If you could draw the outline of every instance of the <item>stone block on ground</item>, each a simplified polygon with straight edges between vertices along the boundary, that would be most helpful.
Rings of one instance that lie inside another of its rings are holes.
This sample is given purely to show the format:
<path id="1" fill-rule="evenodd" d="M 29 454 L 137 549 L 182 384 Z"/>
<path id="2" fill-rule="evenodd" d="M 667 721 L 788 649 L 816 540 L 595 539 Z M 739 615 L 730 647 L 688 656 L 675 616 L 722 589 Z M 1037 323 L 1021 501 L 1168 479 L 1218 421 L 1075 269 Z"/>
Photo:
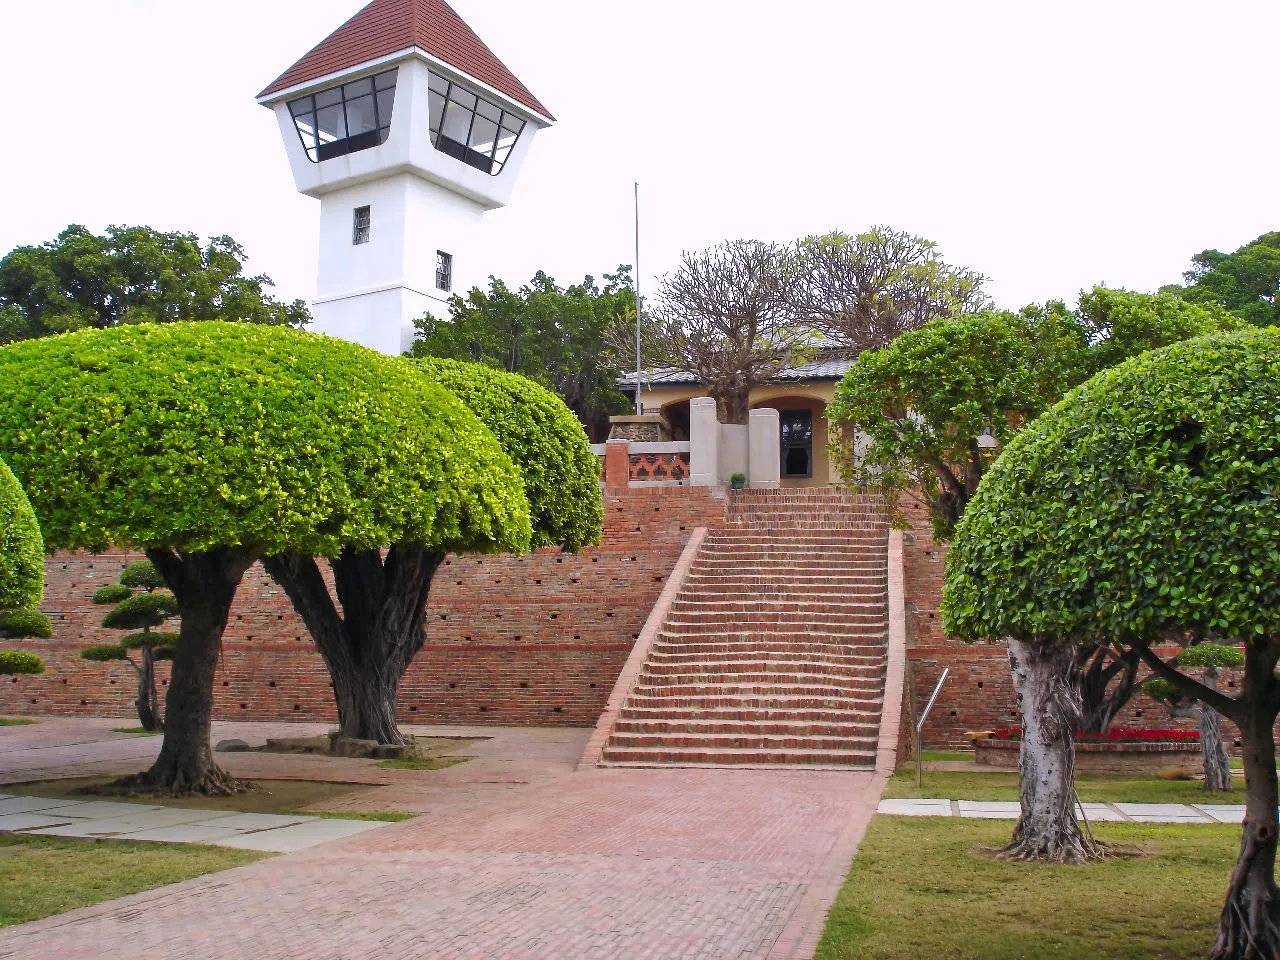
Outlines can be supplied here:
<path id="1" fill-rule="evenodd" d="M 215 752 L 247 752 L 251 750 L 250 744 L 242 740 L 233 738 L 218 741 L 214 748 Z"/>
<path id="2" fill-rule="evenodd" d="M 308 737 L 268 738 L 263 749 L 265 752 L 315 754 L 323 755 L 331 753 L 331 741 L 329 736 Z"/>
<path id="3" fill-rule="evenodd" d="M 351 758 L 366 758 L 374 756 L 377 749 L 381 745 L 376 741 L 331 735 L 328 739 L 328 749 L 329 755 Z"/>

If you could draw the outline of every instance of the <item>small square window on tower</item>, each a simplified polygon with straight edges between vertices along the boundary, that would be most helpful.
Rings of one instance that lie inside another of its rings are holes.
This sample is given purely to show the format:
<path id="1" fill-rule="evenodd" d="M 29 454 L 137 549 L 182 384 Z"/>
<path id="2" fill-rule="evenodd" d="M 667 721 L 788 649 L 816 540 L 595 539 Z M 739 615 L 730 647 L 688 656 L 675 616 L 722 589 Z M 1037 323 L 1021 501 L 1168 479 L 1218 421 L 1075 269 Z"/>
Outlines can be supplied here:
<path id="1" fill-rule="evenodd" d="M 453 256 L 449 253 L 437 250 L 436 267 L 436 285 L 438 289 L 448 292 L 452 290 Z"/>
<path id="2" fill-rule="evenodd" d="M 371 206 L 362 206 L 354 209 L 352 238 L 353 246 L 369 242 L 371 231 Z"/>

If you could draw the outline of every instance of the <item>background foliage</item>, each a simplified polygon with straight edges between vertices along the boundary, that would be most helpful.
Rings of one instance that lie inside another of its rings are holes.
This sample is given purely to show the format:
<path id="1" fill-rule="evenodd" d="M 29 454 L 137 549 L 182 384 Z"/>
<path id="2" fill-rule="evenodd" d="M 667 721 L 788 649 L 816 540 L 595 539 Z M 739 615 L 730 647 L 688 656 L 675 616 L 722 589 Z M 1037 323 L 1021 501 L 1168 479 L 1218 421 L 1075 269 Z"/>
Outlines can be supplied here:
<path id="1" fill-rule="evenodd" d="M 0 459 L 0 611 L 34 607 L 42 600 L 44 580 L 44 547 L 36 516 L 21 485 L 4 461 Z"/>

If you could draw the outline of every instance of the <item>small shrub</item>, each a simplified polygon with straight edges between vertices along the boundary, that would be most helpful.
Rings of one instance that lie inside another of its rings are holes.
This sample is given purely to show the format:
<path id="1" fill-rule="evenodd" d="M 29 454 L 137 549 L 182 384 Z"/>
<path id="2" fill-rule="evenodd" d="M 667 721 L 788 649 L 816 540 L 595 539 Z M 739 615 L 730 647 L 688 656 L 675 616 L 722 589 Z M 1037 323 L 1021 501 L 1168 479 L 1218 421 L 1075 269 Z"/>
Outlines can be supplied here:
<path id="1" fill-rule="evenodd" d="M 33 653 L 21 651 L 0 651 L 0 674 L 39 674 L 45 672 L 45 666 L 40 657 Z"/>
<path id="2" fill-rule="evenodd" d="M 12 638 L 29 637 L 46 639 L 52 637 L 52 623 L 45 614 L 34 610 L 16 610 L 18 611 L 0 612 L 0 635 L 6 635 Z"/>

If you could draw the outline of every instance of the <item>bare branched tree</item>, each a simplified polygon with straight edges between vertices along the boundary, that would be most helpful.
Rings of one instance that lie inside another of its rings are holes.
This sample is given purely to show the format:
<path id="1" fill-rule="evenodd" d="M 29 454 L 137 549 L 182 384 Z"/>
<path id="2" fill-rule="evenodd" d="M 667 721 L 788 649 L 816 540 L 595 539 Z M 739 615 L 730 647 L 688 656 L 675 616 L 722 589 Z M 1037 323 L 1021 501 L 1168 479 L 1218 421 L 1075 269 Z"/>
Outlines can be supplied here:
<path id="1" fill-rule="evenodd" d="M 795 251 L 786 246 L 742 239 L 694 253 L 686 252 L 679 267 L 662 279 L 653 306 L 643 311 L 642 346 L 647 363 L 693 373 L 716 401 L 721 422 L 743 424 L 748 421 L 751 388 L 772 380 L 779 372 L 804 362 L 815 352 L 813 326 L 797 322 L 785 294 L 796 268 Z"/>
<path id="2" fill-rule="evenodd" d="M 886 345 L 903 332 L 920 327 L 936 317 L 976 312 L 990 305 L 981 287 L 986 277 L 974 271 L 945 264 L 934 242 L 879 225 L 854 237 L 838 232 L 804 238 L 796 244 L 797 267 L 785 293 L 793 314 L 807 318 L 837 349 L 851 355 Z"/>

